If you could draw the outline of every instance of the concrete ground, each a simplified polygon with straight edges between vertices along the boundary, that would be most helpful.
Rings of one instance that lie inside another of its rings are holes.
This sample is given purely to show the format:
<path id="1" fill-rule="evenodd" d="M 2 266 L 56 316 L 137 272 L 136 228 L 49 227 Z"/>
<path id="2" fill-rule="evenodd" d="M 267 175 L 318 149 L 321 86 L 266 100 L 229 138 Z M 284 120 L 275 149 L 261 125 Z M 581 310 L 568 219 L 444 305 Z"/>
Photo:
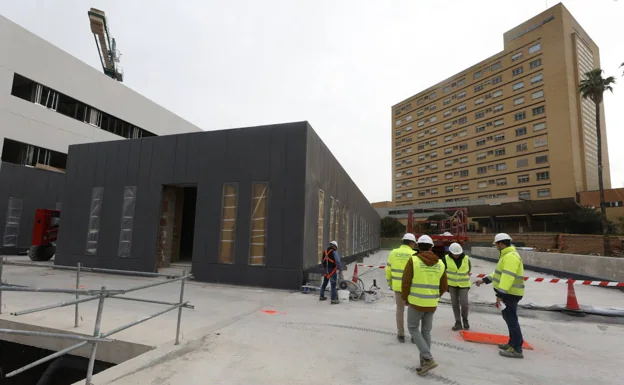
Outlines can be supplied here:
<path id="1" fill-rule="evenodd" d="M 155 349 L 94 376 L 93 384 L 98 384 L 257 384 L 351 384 L 364 385 L 421 383 L 458 385 L 521 384 L 624 384 L 624 374 L 619 367 L 624 360 L 624 351 L 620 347 L 624 334 L 621 319 L 593 316 L 578 318 L 556 313 L 522 309 L 520 321 L 526 341 L 536 348 L 526 352 L 524 361 L 499 357 L 497 347 L 466 342 L 450 329 L 454 322 L 451 306 L 442 303 L 435 315 L 433 334 L 433 353 L 440 366 L 423 378 L 414 373 L 418 362 L 418 351 L 412 343 L 399 344 L 395 337 L 394 300 L 386 296 L 372 305 L 360 301 L 337 305 L 319 301 L 315 294 L 226 286 L 193 282 L 187 285 L 186 296 L 196 306 L 196 310 L 185 310 L 182 323 L 183 341 L 178 347 L 173 345 L 176 314 L 172 312 L 119 334 L 115 338 L 156 346 Z M 5 315 L 10 311 L 56 302 L 65 295 L 10 292 L 3 295 L 3 317 L 73 331 L 73 308 L 64 308 L 18 317 Z M 56 270 L 6 266 L 4 276 L 10 283 L 43 287 L 72 287 L 73 273 Z M 106 330 L 157 311 L 162 306 L 110 299 L 106 304 L 102 330 Z M 475 305 L 470 316 L 472 331 L 506 334 L 506 327 L 497 309 Z M 624 307 L 624 293 L 600 288 L 580 286 L 576 288 L 580 303 L 598 306 Z M 565 303 L 566 285 L 529 283 L 525 301 L 545 305 Z M 95 274 L 87 274 L 82 282 L 89 288 L 105 285 L 110 288 L 129 287 L 154 280 Z M 172 283 L 132 295 L 177 302 L 179 285 Z M 83 319 L 80 331 L 91 334 L 96 306 L 93 302 L 80 308 Z M 359 271 L 368 288 L 374 277 L 388 295 L 383 270 Z M 470 299 L 477 302 L 494 301 L 491 287 L 474 288 L 470 292 Z M 472 271 L 488 273 L 495 267 L 492 263 L 474 260 Z M 364 263 L 383 264 L 389 252 L 381 251 L 366 259 Z M 353 272 L 353 266 L 349 266 L 348 276 Z M 538 273 L 526 272 L 532 277 Z"/>

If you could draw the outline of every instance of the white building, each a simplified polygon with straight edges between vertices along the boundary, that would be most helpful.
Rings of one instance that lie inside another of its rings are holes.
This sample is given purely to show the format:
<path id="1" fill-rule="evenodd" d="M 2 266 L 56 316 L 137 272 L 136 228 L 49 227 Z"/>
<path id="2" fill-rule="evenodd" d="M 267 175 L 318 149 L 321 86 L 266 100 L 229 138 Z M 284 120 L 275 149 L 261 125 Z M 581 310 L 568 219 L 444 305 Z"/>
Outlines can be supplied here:
<path id="1" fill-rule="evenodd" d="M 122 138 L 138 138 L 148 136 L 200 131 L 197 127 L 106 75 L 100 70 L 90 66 L 0 15 L 0 148 L 3 162 L 34 166 L 38 163 L 64 169 L 69 145 L 88 142 L 118 140 Z"/>

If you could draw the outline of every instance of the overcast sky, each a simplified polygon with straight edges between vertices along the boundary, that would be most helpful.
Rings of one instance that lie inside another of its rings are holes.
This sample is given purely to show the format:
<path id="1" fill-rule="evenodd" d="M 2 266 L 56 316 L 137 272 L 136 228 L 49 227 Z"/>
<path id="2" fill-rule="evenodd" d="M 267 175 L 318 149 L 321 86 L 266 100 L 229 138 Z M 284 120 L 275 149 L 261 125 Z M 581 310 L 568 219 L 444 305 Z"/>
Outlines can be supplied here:
<path id="1" fill-rule="evenodd" d="M 169 0 L 0 0 L 0 13 L 94 67 L 101 68 L 93 37 L 89 28 L 87 10 L 92 6 L 105 11 L 122 55 L 126 85 L 205 130 L 210 130 L 306 120 L 310 123 L 370 201 L 391 200 L 391 106 L 408 97 L 502 50 L 503 33 L 546 9 L 545 0 L 185 0 L 176 2 Z M 607 74 L 617 76 L 619 84 L 614 95 L 605 95 L 605 105 L 613 187 L 624 187 L 624 152 L 617 149 L 624 140 L 624 80 L 618 67 L 624 60 L 624 0 L 569 0 L 563 2 L 601 49 L 601 63 Z"/>

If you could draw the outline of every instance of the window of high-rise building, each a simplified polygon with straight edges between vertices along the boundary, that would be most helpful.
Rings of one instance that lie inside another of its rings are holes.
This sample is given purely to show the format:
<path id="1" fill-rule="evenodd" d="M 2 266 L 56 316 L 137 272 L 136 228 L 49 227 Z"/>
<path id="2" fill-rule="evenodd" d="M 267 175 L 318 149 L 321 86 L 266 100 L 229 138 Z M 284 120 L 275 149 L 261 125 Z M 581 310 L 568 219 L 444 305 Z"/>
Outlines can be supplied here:
<path id="1" fill-rule="evenodd" d="M 536 164 L 540 164 L 547 163 L 548 161 L 548 155 L 541 155 L 536 157 Z"/>
<path id="2" fill-rule="evenodd" d="M 479 84 L 474 86 L 474 91 L 475 93 L 480 91 L 483 90 L 483 85 L 481 84 Z"/>
<path id="3" fill-rule="evenodd" d="M 475 105 L 479 105 L 483 103 L 484 101 L 483 97 L 475 100 Z"/>
<path id="4" fill-rule="evenodd" d="M 413 193 L 412 192 L 408 192 L 406 195 L 407 198 L 411 198 L 413 197 Z"/>
<path id="5" fill-rule="evenodd" d="M 443 101 L 443 105 L 447 105 L 451 103 L 451 98 L 448 98 Z"/>
<path id="6" fill-rule="evenodd" d="M 533 85 L 539 83 L 543 80 L 543 75 L 541 74 L 539 74 L 531 78 L 531 85 Z"/>
<path id="7" fill-rule="evenodd" d="M 505 149 L 503 148 L 499 148 L 501 149 L 497 149 L 493 152 L 495 152 L 495 156 L 501 156 L 505 155 Z"/>
<path id="8" fill-rule="evenodd" d="M 445 155 L 451 154 L 452 152 L 452 148 L 448 148 L 444 150 Z"/>
<path id="9" fill-rule="evenodd" d="M 528 149 L 528 144 L 526 143 L 521 143 L 516 145 L 516 151 L 518 152 L 527 151 Z"/>
<path id="10" fill-rule="evenodd" d="M 516 128 L 515 131 L 516 136 L 522 136 L 527 134 L 527 128 L 525 127 L 518 127 L 520 128 Z"/>
<path id="11" fill-rule="evenodd" d="M 465 85 L 466 83 L 466 79 L 464 78 L 457 81 L 457 87 L 461 87 Z"/>
<path id="12" fill-rule="evenodd" d="M 493 112 L 496 113 L 503 111 L 504 107 L 503 104 L 500 104 L 493 107 Z"/>
<path id="13" fill-rule="evenodd" d="M 503 91 L 501 90 L 499 90 L 497 91 L 492 94 L 492 98 L 497 98 L 503 95 Z"/>
<path id="14" fill-rule="evenodd" d="M 502 82 L 502 75 L 501 77 L 500 75 L 492 79 L 492 84 L 494 85 L 499 83 Z"/>
<path id="15" fill-rule="evenodd" d="M 538 91 L 537 91 L 533 93 L 532 94 L 532 98 L 533 100 L 541 98 L 544 96 L 544 91 L 542 90 Z"/>
<path id="16" fill-rule="evenodd" d="M 512 62 L 514 62 L 520 60 L 522 57 L 522 52 L 519 52 L 515 54 L 512 57 Z"/>
<path id="17" fill-rule="evenodd" d="M 477 161 L 485 159 L 487 157 L 487 153 L 483 152 L 482 153 L 478 153 L 476 156 Z"/>
<path id="18" fill-rule="evenodd" d="M 526 113 L 524 112 L 519 112 L 514 115 L 514 120 L 517 121 L 523 120 L 526 119 Z"/>
<path id="19" fill-rule="evenodd" d="M 486 142 L 485 139 L 479 139 L 476 141 L 476 145 L 479 146 L 485 145 Z"/>
<path id="20" fill-rule="evenodd" d="M 507 163 L 498 163 L 500 164 L 496 164 L 496 170 L 499 171 L 503 171 L 507 169 L 506 164 Z"/>
<path id="21" fill-rule="evenodd" d="M 528 158 L 524 158 L 522 159 L 518 159 L 517 162 L 517 166 L 518 168 L 523 167 L 527 167 L 528 165 Z"/>
<path id="22" fill-rule="evenodd" d="M 453 193 L 454 189 L 452 186 L 448 186 L 446 187 L 445 188 L 445 192 L 448 193 Z"/>
<path id="23" fill-rule="evenodd" d="M 516 68 L 512 70 L 512 76 L 517 76 L 523 73 L 523 68 L 522 66 L 517 68 Z"/>
<path id="24" fill-rule="evenodd" d="M 536 175 L 537 182 L 538 181 L 549 180 L 549 172 L 547 171 L 545 172 L 538 172 Z"/>
<path id="25" fill-rule="evenodd" d="M 464 191 L 469 189 L 469 184 L 462 184 L 460 187 L 460 189 Z"/>
<path id="26" fill-rule="evenodd" d="M 468 144 L 466 143 L 464 144 L 459 145 L 459 150 L 462 151 L 467 150 L 468 148 Z"/>
<path id="27" fill-rule="evenodd" d="M 435 140 L 433 140 L 430 142 L 430 146 L 434 146 L 437 145 L 437 140 L 433 139 Z"/>
<path id="28" fill-rule="evenodd" d="M 478 182 L 478 188 L 487 188 L 488 184 L 487 181 L 480 181 L 482 182 Z"/>
<path id="29" fill-rule="evenodd" d="M 505 135 L 503 134 L 498 134 L 494 136 L 494 141 L 496 142 L 501 141 L 505 139 Z"/>
<path id="30" fill-rule="evenodd" d="M 411 121 L 412 119 L 412 115 L 408 115 L 406 118 L 406 121 Z"/>
<path id="31" fill-rule="evenodd" d="M 540 50 L 541 49 L 541 45 L 538 41 L 538 43 L 530 47 L 529 48 L 529 54 L 532 54 Z"/>
<path id="32" fill-rule="evenodd" d="M 531 61 L 529 65 L 530 65 L 530 69 L 534 69 L 540 67 L 542 63 L 542 62 L 541 58 L 538 58 L 538 59 Z"/>
<path id="33" fill-rule="evenodd" d="M 431 195 L 438 195 L 438 189 L 436 188 L 432 188 L 431 191 Z"/>
<path id="34" fill-rule="evenodd" d="M 467 157 L 463 157 L 459 158 L 459 163 L 467 163 L 468 161 L 468 157 L 466 156 Z"/>
<path id="35" fill-rule="evenodd" d="M 464 104 L 462 104 L 458 106 L 457 109 L 460 112 L 462 112 L 466 110 L 466 105 Z"/>
<path id="36" fill-rule="evenodd" d="M 496 179 L 496 185 L 499 186 L 503 186 L 507 185 L 507 179 L 505 178 L 498 178 L 500 179 Z"/>
<path id="37" fill-rule="evenodd" d="M 526 190 L 528 191 L 519 191 L 518 194 L 518 198 L 521 199 L 530 199 L 531 195 L 530 191 Z"/>
<path id="38" fill-rule="evenodd" d="M 477 133 L 485 131 L 485 125 L 482 125 L 475 127 L 476 134 Z"/>
<path id="39" fill-rule="evenodd" d="M 538 131 L 543 130 L 546 128 L 546 123 L 537 123 L 536 125 L 535 123 L 533 127 L 534 131 Z"/>
<path id="40" fill-rule="evenodd" d="M 513 85 L 513 87 L 512 87 L 514 91 L 524 88 L 524 82 L 520 81 L 522 82 L 519 82 Z"/>
<path id="41" fill-rule="evenodd" d="M 445 86 L 443 89 L 443 93 L 446 93 L 450 91 L 451 90 L 451 86 Z"/>
<path id="42" fill-rule="evenodd" d="M 423 115 L 424 114 L 424 110 L 421 110 L 417 112 L 417 116 L 419 117 Z"/>
<path id="43" fill-rule="evenodd" d="M 528 174 L 523 174 L 525 175 L 520 175 L 517 177 L 517 181 L 520 185 L 522 183 L 526 183 L 530 182 L 530 178 Z"/>
<path id="44" fill-rule="evenodd" d="M 468 177 L 469 173 L 469 171 L 467 170 L 461 170 L 460 173 L 460 177 Z"/>
<path id="45" fill-rule="evenodd" d="M 447 122 L 449 123 L 445 123 L 443 127 L 445 128 L 443 129 L 450 129 L 452 126 L 451 122 Z"/>
<path id="46" fill-rule="evenodd" d="M 437 117 L 436 116 L 432 116 L 429 121 L 431 122 L 431 123 L 436 121 L 437 119 Z"/>
<path id="47" fill-rule="evenodd" d="M 491 65 L 491 71 L 493 71 L 497 70 L 501 68 L 501 63 L 500 61 L 495 63 Z"/>
<path id="48" fill-rule="evenodd" d="M 514 105 L 520 105 L 525 103 L 525 99 L 524 97 L 520 97 L 515 99 L 514 100 Z"/>
<path id="49" fill-rule="evenodd" d="M 432 178 L 431 176 L 431 182 L 438 182 L 438 178 L 437 176 L 433 176 Z"/>
<path id="50" fill-rule="evenodd" d="M 481 70 L 476 72 L 475 72 L 473 76 L 473 79 L 477 79 L 482 77 L 483 73 Z"/>
<path id="51" fill-rule="evenodd" d="M 542 114 L 545 113 L 545 107 L 543 106 L 538 106 L 540 107 L 533 108 L 532 111 L 533 116 L 537 116 Z"/>
<path id="52" fill-rule="evenodd" d="M 461 117 L 463 118 L 458 119 L 458 124 L 466 124 L 467 122 L 467 118 L 465 117 Z"/>
<path id="53" fill-rule="evenodd" d="M 445 162 L 445 166 L 448 167 L 452 166 L 453 162 L 452 160 L 448 160 L 446 161 Z"/>
<path id="54" fill-rule="evenodd" d="M 445 179 L 452 179 L 453 177 L 453 173 L 449 173 L 445 174 Z"/>
<path id="55" fill-rule="evenodd" d="M 547 146 L 547 139 L 545 138 L 536 138 L 534 144 L 534 146 L 535 148 Z"/>
<path id="56" fill-rule="evenodd" d="M 451 110 L 448 110 L 444 112 L 444 117 L 447 117 L 451 115 L 452 114 Z"/>
<path id="57" fill-rule="evenodd" d="M 458 135 L 459 137 L 463 137 L 467 136 L 467 130 L 461 130 L 463 131 L 459 131 Z"/>
<path id="58" fill-rule="evenodd" d="M 483 174 L 487 173 L 487 167 L 478 167 L 477 170 L 477 174 Z"/>
<path id="59" fill-rule="evenodd" d="M 538 197 L 549 197 L 550 195 L 550 189 L 538 189 L 537 192 Z"/>

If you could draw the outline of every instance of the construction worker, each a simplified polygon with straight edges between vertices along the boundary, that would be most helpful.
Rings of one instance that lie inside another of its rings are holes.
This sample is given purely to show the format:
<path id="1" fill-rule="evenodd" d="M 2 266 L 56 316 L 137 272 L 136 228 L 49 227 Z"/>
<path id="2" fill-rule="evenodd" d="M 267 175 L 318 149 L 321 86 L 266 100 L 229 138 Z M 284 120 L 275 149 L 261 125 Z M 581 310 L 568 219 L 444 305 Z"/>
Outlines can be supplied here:
<path id="1" fill-rule="evenodd" d="M 417 370 L 419 374 L 423 374 L 438 366 L 431 353 L 431 332 L 433 324 L 433 315 L 436 310 L 440 296 L 449 289 L 444 264 L 432 250 L 434 244 L 432 238 L 423 234 L 418 240 L 418 253 L 409 260 L 405 267 L 402 280 L 402 298 L 408 308 L 407 321 L 408 329 L 411 335 L 412 342 L 416 344 L 420 352 L 420 366 Z"/>
<path id="2" fill-rule="evenodd" d="M 404 343 L 405 339 L 404 324 L 405 302 L 402 298 L 401 291 L 401 282 L 405 266 L 414 254 L 414 248 L 416 245 L 416 239 L 414 235 L 410 233 L 406 233 L 403 237 L 401 246 L 391 251 L 388 258 L 386 268 L 386 278 L 389 286 L 395 293 L 396 307 L 397 338 L 399 342 Z"/>
<path id="3" fill-rule="evenodd" d="M 337 251 L 338 245 L 336 241 L 331 241 L 328 247 L 324 253 L 323 260 L 322 260 L 324 276 L 320 292 L 320 296 L 319 300 L 323 301 L 328 299 L 325 296 L 325 291 L 328 283 L 332 284 L 330 292 L 331 296 L 331 304 L 339 304 L 337 293 L 337 285 L 338 275 L 342 275 L 342 268 L 339 255 Z"/>
<path id="4" fill-rule="evenodd" d="M 496 306 L 501 308 L 502 303 L 502 315 L 508 327 L 509 333 L 509 343 L 499 345 L 499 352 L 501 356 L 512 358 L 523 358 L 522 346 L 524 341 L 518 319 L 517 312 L 518 303 L 523 298 L 524 292 L 524 271 L 522 259 L 516 250 L 511 244 L 512 238 L 507 234 L 503 233 L 495 234 L 495 238 L 493 243 L 500 252 L 500 257 L 494 272 L 488 276 L 474 282 L 476 285 L 487 284 L 494 282 L 493 286 L 496 294 Z"/>
<path id="5" fill-rule="evenodd" d="M 470 288 L 470 281 L 469 274 L 471 271 L 471 265 L 469 256 L 464 253 L 461 245 L 457 243 L 452 243 L 449 247 L 449 252 L 445 257 L 444 262 L 446 270 L 453 311 L 456 323 L 452 328 L 453 332 L 462 329 L 469 330 L 468 314 L 469 310 L 468 297 L 468 292 Z"/>

